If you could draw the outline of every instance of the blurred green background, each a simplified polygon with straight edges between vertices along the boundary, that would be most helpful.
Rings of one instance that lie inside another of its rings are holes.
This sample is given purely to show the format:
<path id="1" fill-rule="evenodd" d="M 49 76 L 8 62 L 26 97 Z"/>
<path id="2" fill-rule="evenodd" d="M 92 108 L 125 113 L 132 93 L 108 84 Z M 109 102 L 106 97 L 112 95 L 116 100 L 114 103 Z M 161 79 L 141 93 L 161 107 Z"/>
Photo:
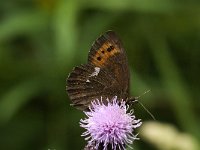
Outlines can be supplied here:
<path id="1" fill-rule="evenodd" d="M 199 95 L 200 83 L 200 1 L 194 0 L 100 0 L 26 0 L 0 0 L 0 7 L 0 123 L 0 149 L 17 150 L 68 150 L 73 149 L 78 150 L 84 147 L 85 143 L 84 138 L 79 135 L 84 131 L 79 126 L 79 120 L 84 117 L 83 113 L 70 106 L 70 102 L 65 90 L 66 82 L 66 78 L 73 67 L 87 62 L 87 55 L 93 41 L 101 34 L 108 30 L 114 30 L 121 38 L 127 53 L 131 72 L 131 95 L 138 96 L 150 89 L 152 91 L 139 99 L 154 115 L 158 122 L 168 123 L 172 125 L 179 131 L 188 134 L 198 141 L 200 141 L 199 111 L 200 107 L 200 95 Z M 135 142 L 133 146 L 135 150 L 143 149 L 156 150 L 156 146 L 142 139 Z M 135 108 L 136 116 L 144 121 L 152 120 L 151 116 L 138 104 Z"/>

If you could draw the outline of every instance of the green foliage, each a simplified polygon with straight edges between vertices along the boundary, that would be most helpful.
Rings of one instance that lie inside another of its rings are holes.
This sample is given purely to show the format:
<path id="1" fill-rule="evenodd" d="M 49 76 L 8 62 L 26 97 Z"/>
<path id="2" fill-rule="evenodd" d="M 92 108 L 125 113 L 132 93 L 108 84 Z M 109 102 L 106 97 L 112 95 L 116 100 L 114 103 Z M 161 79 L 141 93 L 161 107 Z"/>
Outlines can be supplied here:
<path id="1" fill-rule="evenodd" d="M 26 149 L 33 150 L 38 149 L 53 150 L 80 149 L 84 147 L 85 141 L 80 135 L 83 131 L 79 126 L 79 119 L 83 117 L 83 113 L 69 106 L 70 102 L 65 91 L 66 79 L 73 67 L 82 63 L 86 63 L 88 52 L 93 41 L 102 33 L 108 30 L 113 30 L 120 36 L 128 55 L 129 63 L 131 71 L 131 94 L 137 96 L 150 89 L 151 93 L 144 96 L 139 100 L 155 115 L 158 121 L 163 121 L 173 124 L 179 129 L 192 135 L 200 141 L 199 116 L 199 90 L 200 80 L 199 75 L 200 57 L 200 3 L 197 1 L 141 0 L 103 0 L 99 1 L 89 0 L 39 0 L 35 1 L 15 0 L 17 1 L 8 0 L 0 2 L 0 81 L 1 85 L 0 90 L 0 149 L 10 149 L 17 150 Z M 137 116 L 145 121 L 151 119 L 141 106 L 135 106 Z M 148 145 L 136 141 L 133 149 L 150 149 Z"/>

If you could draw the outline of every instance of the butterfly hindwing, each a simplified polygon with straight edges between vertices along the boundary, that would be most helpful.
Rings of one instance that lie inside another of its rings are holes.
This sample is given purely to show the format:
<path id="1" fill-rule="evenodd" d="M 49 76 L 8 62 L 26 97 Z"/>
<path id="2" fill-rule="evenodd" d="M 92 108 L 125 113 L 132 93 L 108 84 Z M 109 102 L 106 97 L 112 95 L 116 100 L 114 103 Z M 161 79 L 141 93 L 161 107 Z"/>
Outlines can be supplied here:
<path id="1" fill-rule="evenodd" d="M 110 92 L 111 93 L 115 92 L 114 91 L 112 87 L 111 89 L 110 87 L 112 84 L 113 78 L 110 76 L 108 76 L 108 78 L 106 73 L 103 69 L 101 70 L 100 68 L 92 66 L 93 65 L 82 65 L 74 68 L 67 80 L 67 91 L 70 98 L 74 106 L 82 110 L 86 109 L 88 107 L 92 100 L 103 98 L 111 98 Z M 101 80 L 99 80 L 99 78 L 104 78 Z"/>

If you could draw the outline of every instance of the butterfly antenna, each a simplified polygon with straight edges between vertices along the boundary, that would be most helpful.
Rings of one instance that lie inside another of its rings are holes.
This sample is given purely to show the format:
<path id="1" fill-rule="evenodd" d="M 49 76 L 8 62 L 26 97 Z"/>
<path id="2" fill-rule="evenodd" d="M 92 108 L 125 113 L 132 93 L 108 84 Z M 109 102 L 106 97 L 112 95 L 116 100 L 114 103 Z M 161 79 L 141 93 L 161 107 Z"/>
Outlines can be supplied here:
<path id="1" fill-rule="evenodd" d="M 134 98 L 137 100 L 141 97 L 150 92 L 152 90 L 148 90 L 146 91 L 141 95 L 137 97 Z"/>
<path id="2" fill-rule="evenodd" d="M 156 120 L 154 116 L 140 101 L 137 101 L 145 110 L 152 118 L 154 120 Z"/>
<path id="3" fill-rule="evenodd" d="M 138 99 L 149 92 L 151 91 L 149 90 L 148 90 L 146 91 L 141 95 L 137 97 L 134 98 L 137 100 L 137 101 L 144 109 L 152 118 L 154 120 L 156 120 L 154 116 L 140 101 L 138 101 Z"/>

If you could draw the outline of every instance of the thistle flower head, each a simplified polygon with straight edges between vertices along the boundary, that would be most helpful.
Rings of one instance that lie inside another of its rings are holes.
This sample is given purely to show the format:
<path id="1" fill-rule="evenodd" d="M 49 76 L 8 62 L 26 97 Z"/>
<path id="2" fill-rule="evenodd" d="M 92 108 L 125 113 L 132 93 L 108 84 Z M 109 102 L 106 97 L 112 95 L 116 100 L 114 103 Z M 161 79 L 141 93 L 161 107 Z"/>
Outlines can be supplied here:
<path id="1" fill-rule="evenodd" d="M 95 144 L 95 149 L 98 149 L 99 145 L 103 145 L 103 150 L 107 150 L 107 147 L 110 146 L 113 150 L 120 149 L 125 150 L 126 145 L 130 146 L 137 137 L 137 135 L 134 135 L 133 132 L 135 128 L 139 127 L 142 123 L 139 119 L 135 119 L 135 116 L 133 115 L 133 111 L 127 112 L 128 110 L 128 105 L 127 107 L 124 101 L 118 101 L 116 96 L 111 100 L 107 99 L 108 103 L 105 105 L 102 101 L 98 100 L 94 101 L 91 103 L 91 107 L 89 107 L 90 111 L 88 112 L 84 112 L 87 116 L 87 118 L 83 119 L 80 120 L 80 126 L 86 129 L 86 131 L 81 135 L 87 137 L 84 139 L 88 140 L 88 145 L 94 146 Z"/>

